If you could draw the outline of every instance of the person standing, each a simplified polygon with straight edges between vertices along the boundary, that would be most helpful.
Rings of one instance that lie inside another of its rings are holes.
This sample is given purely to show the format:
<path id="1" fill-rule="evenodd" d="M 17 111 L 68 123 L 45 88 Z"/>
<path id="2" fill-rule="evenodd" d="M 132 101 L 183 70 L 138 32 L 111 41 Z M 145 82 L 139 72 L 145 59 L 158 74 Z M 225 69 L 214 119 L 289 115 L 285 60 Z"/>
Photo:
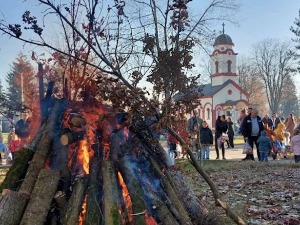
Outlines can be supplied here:
<path id="1" fill-rule="evenodd" d="M 259 146 L 260 160 L 258 161 L 263 161 L 268 162 L 269 151 L 273 148 L 272 147 L 271 139 L 267 136 L 267 132 L 263 130 L 261 133 L 261 136 L 259 137 L 257 142 L 258 142 Z"/>
<path id="2" fill-rule="evenodd" d="M 197 110 L 193 110 L 192 117 L 188 119 L 186 129 L 190 144 L 190 147 L 193 148 L 195 142 L 193 136 L 195 132 L 195 125 L 197 125 L 197 134 L 199 134 L 202 127 L 203 120 L 204 119 L 200 118 L 200 114 Z"/>
<path id="3" fill-rule="evenodd" d="M 273 127 L 269 127 L 272 128 L 274 131 L 276 129 L 278 125 L 281 121 L 279 117 L 278 118 L 277 113 L 273 113 L 272 115 L 272 119 Z"/>
<path id="4" fill-rule="evenodd" d="M 270 119 L 268 114 L 266 114 L 264 118 L 262 120 L 263 124 L 268 124 L 268 127 L 273 127 L 273 122 L 271 118 Z"/>
<path id="5" fill-rule="evenodd" d="M 202 128 L 200 130 L 200 134 L 201 152 L 201 158 L 204 159 L 209 159 L 210 157 L 210 152 L 209 148 L 212 144 L 213 146 L 213 136 L 212 131 L 209 127 L 206 121 L 203 121 L 202 126 Z"/>
<path id="6" fill-rule="evenodd" d="M 20 138 L 22 147 L 23 146 L 26 146 L 28 143 L 30 134 L 30 130 L 29 126 L 30 124 L 29 111 L 27 110 L 23 110 L 21 113 L 21 119 L 16 122 L 15 129 L 15 134 Z"/>
<path id="7" fill-rule="evenodd" d="M 260 161 L 259 146 L 257 141 L 262 130 L 263 132 L 264 128 L 261 117 L 258 116 L 258 110 L 254 108 L 252 108 L 251 113 L 247 116 L 244 119 L 241 125 L 241 132 L 246 142 L 247 141 L 250 145 L 253 150 L 254 144 L 255 144 L 257 151 L 257 156 Z M 242 160 L 253 160 L 255 161 L 253 153 L 251 154 L 246 154 L 246 157 Z"/>
<path id="8" fill-rule="evenodd" d="M 300 130 L 298 129 L 296 129 L 293 134 L 292 138 L 291 139 L 290 146 L 291 152 L 295 153 L 294 154 L 294 157 L 295 163 L 300 163 Z"/>
<path id="9" fill-rule="evenodd" d="M 9 150 L 12 154 L 12 160 L 14 160 L 17 153 L 20 149 L 22 147 L 21 144 L 21 140 L 18 136 L 18 135 L 15 134 L 12 138 L 12 140 L 10 142 L 9 146 Z"/>
<path id="10" fill-rule="evenodd" d="M 286 130 L 286 131 L 290 133 L 290 138 L 291 136 L 294 132 L 294 131 L 296 124 L 295 119 L 293 114 L 289 114 L 289 116 L 286 120 L 284 124 L 285 124 Z"/>
<path id="11" fill-rule="evenodd" d="M 7 153 L 8 151 L 8 150 L 7 146 L 3 143 L 3 138 L 1 134 L 0 140 L 0 165 L 2 165 L 2 154 L 1 153 Z"/>
<path id="12" fill-rule="evenodd" d="M 228 143 L 228 148 L 234 148 L 234 134 L 233 123 L 230 117 L 228 117 L 227 119 L 228 129 L 228 133 L 227 131 L 228 137 L 228 138 L 227 145 Z"/>
<path id="13" fill-rule="evenodd" d="M 224 141 L 221 142 L 219 147 L 218 138 L 222 138 L 223 133 L 226 133 L 228 129 L 227 121 L 226 120 L 225 115 L 220 115 L 216 121 L 215 132 L 215 148 L 217 156 L 217 161 L 219 158 L 219 148 L 220 146 L 222 150 L 222 159 L 225 160 L 226 160 L 225 155 L 225 150 Z"/>

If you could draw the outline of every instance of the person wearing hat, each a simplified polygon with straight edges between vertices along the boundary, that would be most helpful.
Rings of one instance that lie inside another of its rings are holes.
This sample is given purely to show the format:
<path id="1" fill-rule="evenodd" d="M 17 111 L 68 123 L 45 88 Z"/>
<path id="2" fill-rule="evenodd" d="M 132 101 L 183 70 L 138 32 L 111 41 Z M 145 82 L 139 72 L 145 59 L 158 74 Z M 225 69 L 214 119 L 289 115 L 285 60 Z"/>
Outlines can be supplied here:
<path id="1" fill-rule="evenodd" d="M 29 114 L 29 110 L 23 110 L 21 113 L 21 119 L 16 122 L 15 129 L 15 133 L 21 140 L 22 146 L 24 146 L 28 143 L 28 139 L 30 134 L 30 129 L 29 127 L 30 123 Z"/>
<path id="2" fill-rule="evenodd" d="M 258 161 L 263 161 L 268 162 L 268 157 L 269 153 L 272 148 L 272 146 L 271 139 L 267 136 L 267 132 L 264 130 L 262 131 L 261 132 L 261 136 L 259 137 L 257 143 L 258 141 L 259 148 L 260 160 Z"/>

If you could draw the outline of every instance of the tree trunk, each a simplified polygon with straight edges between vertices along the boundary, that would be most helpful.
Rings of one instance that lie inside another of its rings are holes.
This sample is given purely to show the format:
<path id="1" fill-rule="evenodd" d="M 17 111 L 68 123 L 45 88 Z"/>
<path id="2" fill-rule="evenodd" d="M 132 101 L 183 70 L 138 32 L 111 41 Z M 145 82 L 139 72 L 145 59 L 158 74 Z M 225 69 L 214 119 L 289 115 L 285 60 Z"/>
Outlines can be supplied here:
<path id="1" fill-rule="evenodd" d="M 102 165 L 103 187 L 103 198 L 104 198 L 103 202 L 104 218 L 105 224 L 113 225 L 117 225 L 121 224 L 121 220 L 119 212 L 119 208 L 120 206 L 118 198 L 118 194 L 116 172 L 112 162 L 108 161 L 102 161 Z"/>
<path id="2" fill-rule="evenodd" d="M 25 178 L 21 185 L 20 190 L 22 192 L 28 193 L 30 195 L 32 191 L 38 176 L 39 172 L 44 168 L 46 160 L 48 159 L 48 155 L 52 144 L 54 132 L 56 132 L 54 128 L 56 127 L 56 123 L 59 123 L 59 119 L 62 112 L 63 106 L 62 107 L 63 101 L 56 100 L 54 107 L 50 116 L 47 121 L 47 123 L 45 129 L 43 133 L 40 141 L 37 145 L 36 151 L 31 161 Z"/>
<path id="3" fill-rule="evenodd" d="M 0 196 L 0 225 L 19 225 L 22 215 L 27 204 L 29 199 L 29 195 L 22 193 L 13 191 L 9 191 L 6 193 L 2 194 L 2 196 Z"/>
<path id="4" fill-rule="evenodd" d="M 187 184 L 188 184 L 187 180 L 185 178 L 180 172 L 173 170 L 171 170 L 169 174 L 169 181 L 170 181 L 172 185 L 174 190 L 176 191 L 177 195 L 184 204 L 185 209 L 187 210 L 189 214 L 192 221 L 199 221 L 205 217 L 205 216 L 208 212 L 206 208 L 195 194 L 190 188 Z"/>
<path id="5" fill-rule="evenodd" d="M 177 219 L 179 222 L 180 220 L 180 224 L 192 224 L 188 213 L 184 207 L 184 205 L 182 201 L 179 198 L 177 194 L 174 190 L 167 178 L 161 171 L 156 162 L 153 158 L 150 158 L 151 162 L 152 165 L 156 174 L 159 178 L 165 191 L 167 194 L 170 200 L 170 205 L 168 206 L 172 209 L 171 210 Z"/>
<path id="6" fill-rule="evenodd" d="M 86 225 L 103 224 L 104 220 L 103 213 L 100 207 L 102 206 L 100 205 L 101 199 L 101 187 L 102 185 L 100 179 L 100 172 L 101 164 L 99 159 L 94 157 L 91 162 L 90 168 L 89 183 L 87 191 L 87 204 L 86 215 L 84 225 Z"/>
<path id="7" fill-rule="evenodd" d="M 4 180 L 1 184 L 0 187 L 0 192 L 4 191 L 2 190 L 4 189 L 17 190 L 19 187 L 23 178 L 25 177 L 26 172 L 29 165 L 29 161 L 32 159 L 34 152 L 26 148 L 22 148 L 17 154 L 14 160 L 13 159 L 13 163 L 8 171 Z"/>
<path id="8" fill-rule="evenodd" d="M 75 179 L 75 183 L 73 187 L 73 191 L 71 196 L 66 205 L 66 208 L 62 211 L 64 212 L 63 214 L 64 216 L 62 224 L 65 225 L 77 225 L 79 220 L 79 216 L 82 210 L 82 206 L 85 198 L 86 188 L 87 190 L 88 178 L 86 177 L 80 177 Z"/>
<path id="9" fill-rule="evenodd" d="M 54 196 L 56 192 L 58 183 L 60 178 L 59 172 L 55 172 L 47 170 L 48 169 L 43 169 L 39 174 L 36 183 L 25 211 L 22 218 L 20 225 L 44 224 L 50 208 Z"/>

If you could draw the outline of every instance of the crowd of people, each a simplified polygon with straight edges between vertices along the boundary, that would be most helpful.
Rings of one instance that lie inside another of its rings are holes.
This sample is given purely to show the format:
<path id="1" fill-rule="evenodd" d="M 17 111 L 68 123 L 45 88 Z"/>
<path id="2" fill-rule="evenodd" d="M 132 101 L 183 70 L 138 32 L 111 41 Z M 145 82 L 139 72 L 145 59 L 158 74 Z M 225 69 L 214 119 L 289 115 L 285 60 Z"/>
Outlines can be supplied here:
<path id="1" fill-rule="evenodd" d="M 7 138 L 7 146 L 4 142 L 2 134 L 0 137 L 0 153 L 1 151 L 0 158 L 0 165 L 2 165 L 2 155 L 5 155 L 6 160 L 6 164 L 11 164 L 15 157 L 17 153 L 22 147 L 26 147 L 28 145 L 30 136 L 30 123 L 29 110 L 25 109 L 21 111 L 21 118 L 12 126 Z"/>
<path id="2" fill-rule="evenodd" d="M 253 151 L 255 146 L 257 157 L 259 161 L 268 161 L 270 156 L 274 160 L 281 158 L 286 159 L 288 151 L 294 154 L 294 159 L 296 163 L 300 162 L 300 125 L 297 126 L 294 115 L 290 114 L 286 119 L 280 117 L 274 112 L 271 117 L 267 114 L 263 117 L 258 116 L 258 108 L 250 107 L 246 110 L 242 110 L 237 121 L 239 125 L 239 133 L 244 139 L 245 146 L 251 146 L 244 149 L 245 156 L 242 160 L 255 160 Z M 235 133 L 234 128 L 234 124 L 231 118 L 224 115 L 219 115 L 215 123 L 214 136 L 212 129 L 209 127 L 207 122 L 200 117 L 199 112 L 194 111 L 190 119 L 186 120 L 186 132 L 181 128 L 180 134 L 186 133 L 184 141 L 189 144 L 191 150 L 197 159 L 210 159 L 210 147 L 214 146 L 216 153 L 216 160 L 221 159 L 226 160 L 226 154 L 225 147 L 230 148 L 234 148 L 234 137 Z M 169 136 L 168 141 L 170 152 L 175 152 L 174 157 L 179 157 L 177 146 L 181 146 L 177 140 L 170 137 Z M 183 151 L 182 159 L 187 154 Z"/>

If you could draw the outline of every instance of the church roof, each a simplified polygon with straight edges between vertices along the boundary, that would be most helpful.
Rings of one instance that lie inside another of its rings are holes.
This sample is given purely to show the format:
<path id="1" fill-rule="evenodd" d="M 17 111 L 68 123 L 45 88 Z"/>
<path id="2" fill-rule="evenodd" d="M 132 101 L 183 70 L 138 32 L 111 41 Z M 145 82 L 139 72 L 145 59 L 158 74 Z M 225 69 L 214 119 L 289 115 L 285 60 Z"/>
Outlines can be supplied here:
<path id="1" fill-rule="evenodd" d="M 219 35 L 216 39 L 213 46 L 220 45 L 234 45 L 230 36 L 226 34 L 222 33 L 224 34 Z"/>
<path id="2" fill-rule="evenodd" d="M 229 78 L 226 82 L 221 85 L 218 85 L 212 86 L 210 82 L 210 84 L 206 84 L 198 86 L 197 91 L 203 96 L 212 96 L 214 95 L 225 87 L 229 84 L 232 83 L 234 86 L 247 95 L 248 95 L 242 88 L 233 81 L 230 79 Z"/>

